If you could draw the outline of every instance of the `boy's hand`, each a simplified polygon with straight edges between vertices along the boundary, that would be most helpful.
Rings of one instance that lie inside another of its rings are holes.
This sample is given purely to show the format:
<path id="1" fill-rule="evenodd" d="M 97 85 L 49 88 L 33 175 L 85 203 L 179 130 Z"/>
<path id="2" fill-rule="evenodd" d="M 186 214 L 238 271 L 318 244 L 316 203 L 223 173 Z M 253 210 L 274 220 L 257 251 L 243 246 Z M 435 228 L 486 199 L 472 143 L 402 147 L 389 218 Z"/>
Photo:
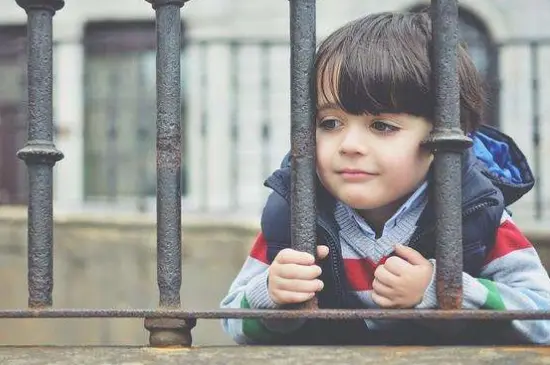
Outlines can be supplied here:
<path id="1" fill-rule="evenodd" d="M 373 292 L 372 297 L 374 302 L 382 308 L 413 308 L 422 301 L 425 292 L 431 280 L 434 270 L 433 265 L 418 252 L 411 248 L 401 245 L 397 245 L 395 251 L 398 256 L 393 256 L 387 259 L 385 263 L 377 268 L 374 274 L 375 278 L 373 282 Z"/>
<path id="2" fill-rule="evenodd" d="M 310 254 L 290 249 L 284 249 L 279 252 L 270 266 L 268 275 L 268 291 L 271 298 L 276 304 L 282 305 L 287 304 L 302 303 L 314 297 L 315 293 L 323 288 L 323 282 L 317 279 L 321 273 L 321 268 L 315 264 L 315 258 Z M 317 246 L 317 255 L 319 259 L 324 259 L 328 254 L 328 246 Z"/>

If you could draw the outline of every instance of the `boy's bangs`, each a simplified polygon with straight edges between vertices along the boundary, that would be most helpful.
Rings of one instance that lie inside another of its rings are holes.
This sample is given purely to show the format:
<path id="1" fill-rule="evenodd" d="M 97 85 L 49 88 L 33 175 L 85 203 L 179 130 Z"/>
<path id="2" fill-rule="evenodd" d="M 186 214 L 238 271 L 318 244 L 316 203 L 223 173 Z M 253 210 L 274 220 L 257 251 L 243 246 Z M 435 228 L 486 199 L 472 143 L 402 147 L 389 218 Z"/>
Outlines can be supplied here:
<path id="1" fill-rule="evenodd" d="M 433 114 L 431 103 L 432 98 L 430 84 L 430 64 L 428 59 L 421 55 L 427 51 L 413 49 L 417 45 L 411 45 L 386 38 L 377 40 L 365 37 L 356 41 L 351 41 L 347 44 L 327 52 L 321 52 L 317 60 L 317 90 L 319 98 L 318 103 L 334 103 L 348 113 L 358 115 L 362 114 L 405 113 L 427 118 L 431 118 Z"/>

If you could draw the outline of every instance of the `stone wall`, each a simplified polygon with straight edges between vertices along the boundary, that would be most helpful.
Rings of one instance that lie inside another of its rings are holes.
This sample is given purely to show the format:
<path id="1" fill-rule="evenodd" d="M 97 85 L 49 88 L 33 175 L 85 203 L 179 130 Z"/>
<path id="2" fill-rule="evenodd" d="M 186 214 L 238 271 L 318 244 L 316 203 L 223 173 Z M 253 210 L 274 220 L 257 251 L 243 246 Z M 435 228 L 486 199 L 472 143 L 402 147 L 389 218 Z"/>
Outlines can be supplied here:
<path id="1" fill-rule="evenodd" d="M 156 239 L 154 219 L 150 217 L 90 216 L 74 215 L 67 217 L 57 215 L 55 223 L 54 280 L 54 308 L 156 308 L 158 301 L 158 292 L 156 282 Z M 257 230 L 257 222 L 231 222 L 226 219 L 186 218 L 184 220 L 184 233 L 182 302 L 186 309 L 215 309 L 241 266 Z M 19 345 L 44 344 L 57 345 L 61 344 L 74 345 L 80 344 L 97 345 L 125 344 L 134 345 L 146 344 L 148 333 L 143 328 L 143 322 L 139 319 L 27 319 L 23 320 L 0 320 L 0 344 Z M 24 308 L 27 304 L 26 268 L 26 211 L 22 208 L 1 208 L 0 216 L 0 309 Z M 231 340 L 222 333 L 219 320 L 200 320 L 193 331 L 194 345 L 219 344 L 230 344 Z M 532 228 L 528 234 L 536 244 L 543 260 L 550 268 L 550 235 L 548 231 Z"/>
<path id="2" fill-rule="evenodd" d="M 55 226 L 54 271 L 54 308 L 155 308 L 158 303 L 158 291 L 156 281 L 156 237 L 154 220 L 147 217 L 96 217 L 73 216 L 56 218 Z M 184 233 L 182 302 L 186 309 L 216 309 L 236 273 L 240 268 L 256 231 L 256 225 L 252 224 L 187 219 L 184 225 Z M 84 344 L 103 345 L 112 344 L 143 344 L 148 342 L 148 332 L 143 329 L 143 321 L 139 319 L 31 319 L 27 320 L 0 320 L 0 344 Z M 0 214 L 0 309 L 23 308 L 27 305 L 26 262 L 26 210 L 2 207 Z M 206 343 L 226 344 L 232 342 L 222 333 L 219 320 L 201 320 L 193 331 L 194 343 L 198 345 Z"/>

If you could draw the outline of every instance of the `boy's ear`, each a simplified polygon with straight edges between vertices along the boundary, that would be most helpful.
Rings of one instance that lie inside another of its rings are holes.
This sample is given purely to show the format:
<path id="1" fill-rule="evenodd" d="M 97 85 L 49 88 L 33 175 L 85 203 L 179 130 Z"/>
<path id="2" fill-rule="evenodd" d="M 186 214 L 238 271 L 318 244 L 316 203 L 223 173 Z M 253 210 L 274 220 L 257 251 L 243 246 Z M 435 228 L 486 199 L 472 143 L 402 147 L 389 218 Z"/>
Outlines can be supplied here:
<path id="1" fill-rule="evenodd" d="M 428 136 L 425 140 L 420 143 L 420 148 L 424 150 L 429 154 L 430 163 L 432 163 L 434 159 L 434 155 L 430 148 L 426 143 Z"/>

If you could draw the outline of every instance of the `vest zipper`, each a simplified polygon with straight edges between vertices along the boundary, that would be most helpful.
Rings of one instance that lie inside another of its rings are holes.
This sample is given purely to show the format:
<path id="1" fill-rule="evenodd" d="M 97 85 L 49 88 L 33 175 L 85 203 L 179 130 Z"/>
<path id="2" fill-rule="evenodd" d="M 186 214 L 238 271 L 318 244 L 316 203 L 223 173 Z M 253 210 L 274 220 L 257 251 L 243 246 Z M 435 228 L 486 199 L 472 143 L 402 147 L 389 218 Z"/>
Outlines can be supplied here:
<path id="1" fill-rule="evenodd" d="M 336 296 L 340 302 L 344 299 L 342 283 L 340 275 L 340 269 L 338 263 L 340 261 L 339 253 L 337 245 L 338 239 L 324 222 L 323 220 L 319 220 L 318 225 L 325 231 L 329 238 L 330 238 L 331 242 L 328 242 L 329 250 L 329 254 L 331 257 L 331 263 L 333 272 Z"/>
<path id="2" fill-rule="evenodd" d="M 465 218 L 483 208 L 496 205 L 496 202 L 493 200 L 486 200 L 482 202 L 472 206 L 465 209 L 462 214 L 462 218 Z M 416 233 L 409 243 L 409 246 L 412 246 L 417 243 L 420 238 L 424 235 L 428 234 L 434 231 L 435 229 L 435 225 L 430 228 L 430 229 L 423 232 Z"/>
<path id="3" fill-rule="evenodd" d="M 497 205 L 491 200 L 489 201 L 485 201 L 476 205 L 473 206 L 465 210 L 464 211 L 462 215 L 463 217 L 464 218 L 483 208 L 493 205 Z"/>

